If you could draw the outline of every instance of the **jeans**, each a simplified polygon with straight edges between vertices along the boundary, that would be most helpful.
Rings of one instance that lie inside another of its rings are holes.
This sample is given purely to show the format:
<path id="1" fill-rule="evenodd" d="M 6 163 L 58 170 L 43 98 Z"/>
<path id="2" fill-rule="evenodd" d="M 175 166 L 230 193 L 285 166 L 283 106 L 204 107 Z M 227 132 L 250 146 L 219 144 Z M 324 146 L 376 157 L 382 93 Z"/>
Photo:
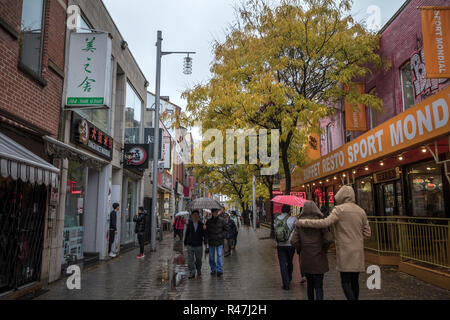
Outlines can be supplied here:
<path id="1" fill-rule="evenodd" d="M 115 238 L 115 232 L 117 232 L 113 229 L 110 229 L 109 232 L 109 242 L 108 253 L 111 253 L 112 246 L 114 242 Z"/>
<path id="2" fill-rule="evenodd" d="M 308 300 L 323 300 L 323 284 L 324 274 L 307 274 L 309 273 L 305 274 L 307 281 L 307 288 Z"/>
<path id="3" fill-rule="evenodd" d="M 139 232 L 137 235 L 140 248 L 140 254 L 144 254 L 144 243 L 145 233 L 143 232 Z"/>
<path id="4" fill-rule="evenodd" d="M 224 247 L 223 252 L 224 250 L 224 255 L 226 256 L 230 254 L 231 254 L 231 250 L 232 244 L 233 239 L 229 238 L 231 239 L 225 239 L 224 242 Z"/>
<path id="5" fill-rule="evenodd" d="M 188 267 L 190 275 L 193 276 L 195 275 L 195 270 L 200 271 L 202 266 L 202 262 L 203 246 L 198 246 L 194 247 L 192 246 L 188 246 L 187 249 Z"/>
<path id="6" fill-rule="evenodd" d="M 222 259 L 223 249 L 223 245 L 219 245 L 221 246 L 209 246 L 209 262 L 211 269 L 212 272 L 222 272 L 222 268 L 223 264 Z M 217 254 L 217 263 L 216 260 L 216 252 Z"/>
<path id="7" fill-rule="evenodd" d="M 280 268 L 283 284 L 285 286 L 289 286 L 290 283 L 292 279 L 293 267 L 293 259 L 295 252 L 295 248 L 291 246 L 277 246 L 278 257 Z"/>
<path id="8" fill-rule="evenodd" d="M 359 272 L 342 272 L 340 273 L 341 279 L 341 284 L 345 295 L 348 301 L 349 300 L 358 300 L 359 298 Z"/>

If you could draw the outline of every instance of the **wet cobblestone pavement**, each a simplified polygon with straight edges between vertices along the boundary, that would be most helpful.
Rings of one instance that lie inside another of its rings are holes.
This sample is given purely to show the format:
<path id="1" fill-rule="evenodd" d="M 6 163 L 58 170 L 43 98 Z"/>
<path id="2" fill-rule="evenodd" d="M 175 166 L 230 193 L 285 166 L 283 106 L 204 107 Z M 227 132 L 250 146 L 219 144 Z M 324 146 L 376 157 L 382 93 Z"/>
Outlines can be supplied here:
<path id="1" fill-rule="evenodd" d="M 294 259 L 294 273 L 290 291 L 282 290 L 275 243 L 268 238 L 270 230 L 262 228 L 255 232 L 251 229 L 243 227 L 239 233 L 237 248 L 232 255 L 224 258 L 224 274 L 222 278 L 211 277 L 207 258 L 203 258 L 202 277 L 190 280 L 186 278 L 186 262 L 180 254 L 182 247 L 179 241 L 174 242 L 170 234 L 159 244 L 156 253 L 152 253 L 146 245 L 146 257 L 140 260 L 136 260 L 137 249 L 122 254 L 111 261 L 104 262 L 82 273 L 81 290 L 68 290 L 64 279 L 50 285 L 48 292 L 36 298 L 40 300 L 65 299 L 159 299 L 241 300 L 245 299 L 268 300 L 306 300 L 306 284 L 300 284 L 300 276 L 298 266 L 298 255 Z M 417 299 L 446 300 L 450 299 L 450 291 L 438 288 L 390 268 L 381 268 L 381 290 L 368 290 L 366 284 L 367 274 L 360 274 L 360 300 L 408 300 Z M 329 253 L 330 271 L 324 277 L 324 294 L 326 300 L 345 300 L 341 287 L 339 275 L 335 270 L 335 254 Z"/>

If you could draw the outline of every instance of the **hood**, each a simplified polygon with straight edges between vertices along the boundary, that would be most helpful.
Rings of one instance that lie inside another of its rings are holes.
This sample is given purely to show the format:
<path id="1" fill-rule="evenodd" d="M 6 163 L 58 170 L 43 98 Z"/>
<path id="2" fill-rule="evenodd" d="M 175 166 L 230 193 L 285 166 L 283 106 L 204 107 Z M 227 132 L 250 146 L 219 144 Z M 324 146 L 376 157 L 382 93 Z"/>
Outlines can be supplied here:
<path id="1" fill-rule="evenodd" d="M 300 218 L 323 218 L 323 214 L 322 213 L 317 206 L 314 201 L 308 201 L 304 204 Z"/>
<path id="2" fill-rule="evenodd" d="M 355 194 L 353 188 L 349 186 L 344 186 L 336 193 L 335 198 L 336 204 L 339 205 L 344 203 L 355 202 Z"/>

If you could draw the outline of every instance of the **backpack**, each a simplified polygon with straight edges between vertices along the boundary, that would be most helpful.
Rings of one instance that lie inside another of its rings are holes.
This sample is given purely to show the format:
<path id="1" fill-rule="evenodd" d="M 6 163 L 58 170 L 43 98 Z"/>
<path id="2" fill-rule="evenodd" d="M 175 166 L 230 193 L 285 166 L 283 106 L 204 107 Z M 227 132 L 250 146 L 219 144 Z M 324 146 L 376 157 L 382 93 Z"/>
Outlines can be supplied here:
<path id="1" fill-rule="evenodd" d="M 287 220 L 291 217 L 287 214 L 285 218 L 281 220 L 277 218 L 276 220 L 275 227 L 275 238 L 278 243 L 285 242 L 289 240 L 290 233 L 291 233 L 289 228 L 287 224 Z"/>

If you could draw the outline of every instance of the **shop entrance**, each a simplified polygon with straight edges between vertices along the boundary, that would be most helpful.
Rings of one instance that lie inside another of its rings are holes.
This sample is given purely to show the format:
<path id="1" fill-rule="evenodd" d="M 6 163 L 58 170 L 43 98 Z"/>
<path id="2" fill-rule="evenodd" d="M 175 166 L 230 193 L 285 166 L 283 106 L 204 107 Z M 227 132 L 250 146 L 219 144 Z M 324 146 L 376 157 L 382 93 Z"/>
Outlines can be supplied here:
<path id="1" fill-rule="evenodd" d="M 375 185 L 376 191 L 377 203 L 377 207 L 376 214 L 379 216 L 386 216 L 403 215 L 403 204 L 401 183 L 400 180 L 390 181 L 392 182 L 383 183 Z"/>
<path id="2" fill-rule="evenodd" d="M 47 199 L 47 188 L 43 185 L 25 183 L 20 180 L 4 179 L 0 177 L 0 289 L 0 293 L 14 289 L 34 281 L 38 281 L 40 277 L 44 230 Z"/>

